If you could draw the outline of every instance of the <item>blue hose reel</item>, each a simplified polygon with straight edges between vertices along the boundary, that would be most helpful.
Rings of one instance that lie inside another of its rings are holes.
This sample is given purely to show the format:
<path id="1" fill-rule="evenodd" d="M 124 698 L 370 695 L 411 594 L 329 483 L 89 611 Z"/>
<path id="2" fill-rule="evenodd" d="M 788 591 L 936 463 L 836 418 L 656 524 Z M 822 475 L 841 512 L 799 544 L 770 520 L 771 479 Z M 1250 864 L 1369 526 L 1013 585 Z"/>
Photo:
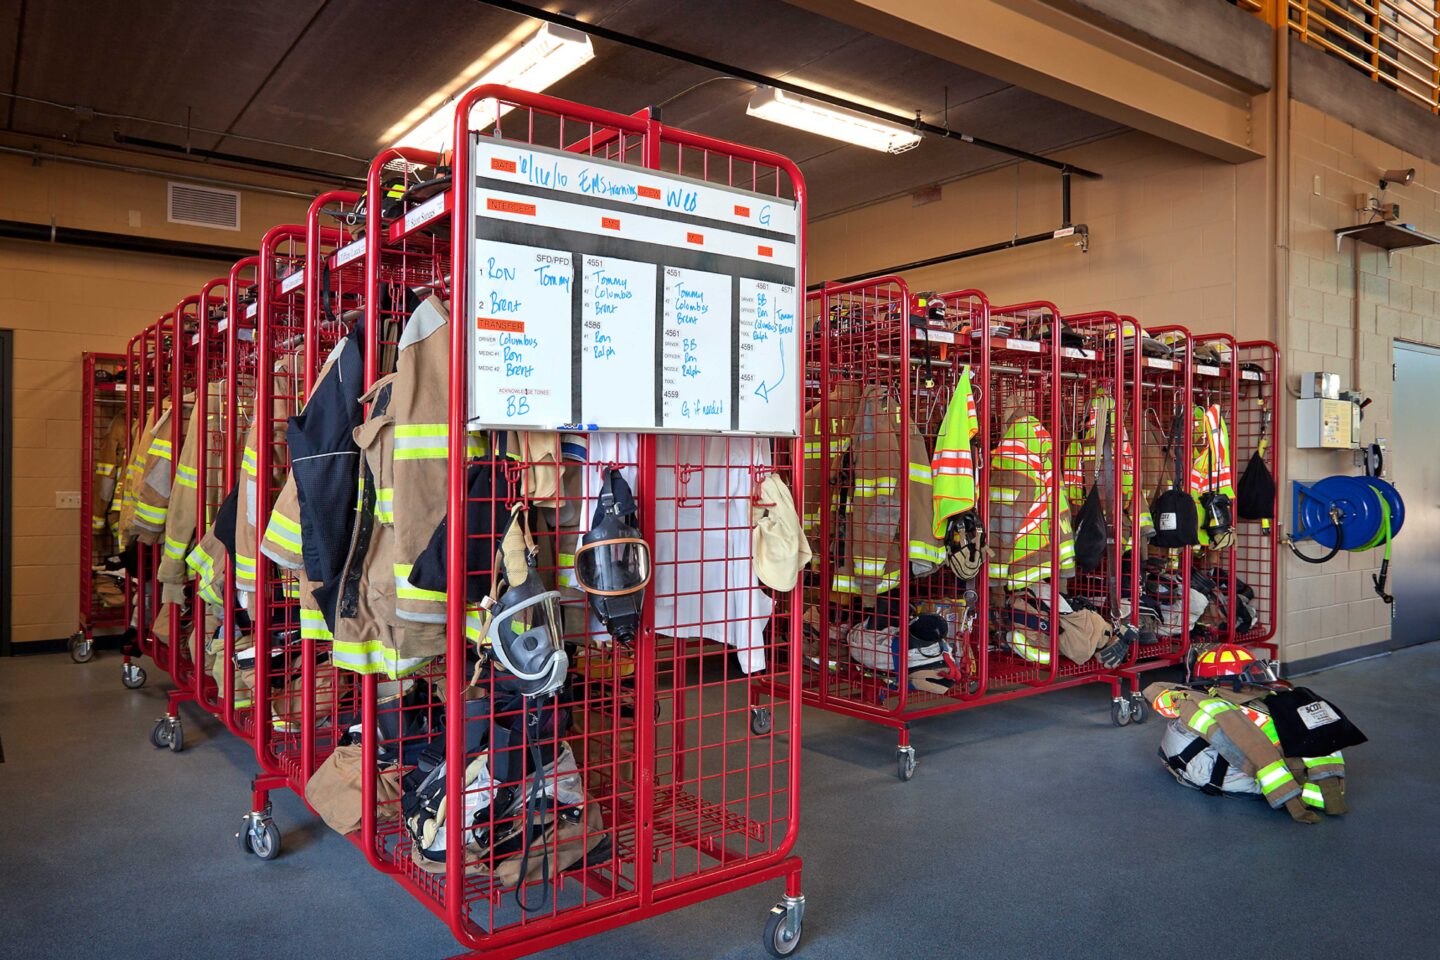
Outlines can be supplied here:
<path id="1" fill-rule="evenodd" d="M 1384 591 L 1390 557 L 1390 544 L 1403 527 L 1405 516 L 1403 499 L 1393 485 L 1379 477 L 1335 475 L 1310 484 L 1293 481 L 1292 530 L 1288 544 L 1297 557 L 1309 563 L 1324 563 L 1341 551 L 1364 552 L 1384 545 L 1384 556 L 1379 574 L 1372 577 L 1377 593 L 1389 604 L 1394 599 Z M 1295 541 L 1312 540 L 1329 551 L 1324 557 L 1308 557 L 1295 548 Z"/>

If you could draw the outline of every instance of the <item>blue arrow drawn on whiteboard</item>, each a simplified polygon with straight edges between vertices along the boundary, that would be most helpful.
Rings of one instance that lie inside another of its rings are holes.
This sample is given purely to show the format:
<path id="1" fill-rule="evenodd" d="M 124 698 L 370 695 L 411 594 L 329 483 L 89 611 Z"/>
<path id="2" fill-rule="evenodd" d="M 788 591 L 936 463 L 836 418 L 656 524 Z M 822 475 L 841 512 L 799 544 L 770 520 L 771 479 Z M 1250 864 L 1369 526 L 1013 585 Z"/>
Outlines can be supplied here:
<path id="1" fill-rule="evenodd" d="M 786 373 L 784 354 L 784 339 L 779 340 L 781 367 L 780 374 L 776 381 L 768 386 L 762 381 L 759 384 L 754 391 L 754 395 L 759 396 L 768 403 L 770 392 L 778 388 L 783 381 Z"/>

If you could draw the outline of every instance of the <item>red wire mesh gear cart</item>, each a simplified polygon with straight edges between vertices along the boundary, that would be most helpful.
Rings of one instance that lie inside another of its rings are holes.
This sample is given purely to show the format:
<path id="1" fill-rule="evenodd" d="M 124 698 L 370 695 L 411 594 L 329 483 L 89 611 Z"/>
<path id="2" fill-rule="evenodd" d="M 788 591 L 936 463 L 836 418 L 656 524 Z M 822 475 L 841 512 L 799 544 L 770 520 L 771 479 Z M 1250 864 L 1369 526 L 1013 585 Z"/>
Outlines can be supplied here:
<path id="1" fill-rule="evenodd" d="M 1094 349 L 1069 348 L 1058 335 L 1060 317 L 1052 305 L 1039 303 L 993 308 L 979 291 L 915 296 L 899 278 L 887 277 L 824 288 L 807 299 L 805 456 L 808 462 L 805 522 L 819 556 L 805 577 L 806 645 L 798 662 L 804 702 L 894 728 L 898 735 L 898 775 L 908 781 L 917 767 L 908 727 L 916 719 L 1084 683 L 1108 683 L 1118 699 L 1118 680 L 1094 658 L 1069 659 L 1060 644 L 1061 581 L 1074 577 L 1069 539 L 1051 533 L 1069 527 L 1064 467 L 1073 428 L 1084 427 L 1092 399 L 1083 384 L 1124 402 L 1126 377 L 1118 346 L 1099 338 Z M 950 514 L 961 520 L 971 508 L 992 539 L 992 561 L 952 567 L 944 540 Z M 784 674 L 763 677 L 756 690 L 785 693 Z M 1105 577 L 1092 575 L 1081 586 L 1097 600 Z M 1109 489 L 1119 492 L 1123 465 L 1117 456 Z"/>
<path id="2" fill-rule="evenodd" d="M 1275 344 L 1268 341 L 1246 341 L 1238 344 L 1238 405 L 1234 419 L 1234 466 L 1238 488 L 1253 454 L 1259 452 L 1272 477 L 1279 477 L 1278 451 L 1282 448 L 1279 419 L 1276 415 L 1277 388 L 1281 375 L 1279 352 Z M 1265 648 L 1270 656 L 1278 655 L 1278 647 L 1274 640 L 1277 624 L 1279 486 L 1277 482 L 1269 520 L 1254 520 L 1237 515 L 1236 571 L 1253 594 L 1247 599 L 1252 608 L 1249 631 L 1236 626 L 1236 643 Z"/>
<path id="3" fill-rule="evenodd" d="M 123 633 L 130 622 L 124 570 L 114 570 L 109 559 L 119 553 L 111 508 L 116 482 L 126 462 L 127 440 L 126 396 L 129 384 L 125 355 L 85 352 L 82 358 L 80 513 L 79 631 L 69 639 L 71 659 L 83 663 L 93 658 L 95 634 L 110 635 Z"/>
<path id="4" fill-rule="evenodd" d="M 769 226 L 772 210 L 794 218 L 789 279 L 765 266 L 738 277 L 740 336 L 729 341 L 740 355 L 771 337 L 786 337 L 794 364 L 800 332 L 792 302 L 803 271 L 803 183 L 795 166 L 781 157 L 664 126 L 653 117 L 620 115 L 496 86 L 470 92 L 458 103 L 453 191 L 438 172 L 441 157 L 418 150 L 388 150 L 373 163 L 364 210 L 366 385 L 394 369 L 410 390 L 417 343 L 440 348 L 438 376 L 424 380 L 448 393 L 437 423 L 398 419 L 394 426 L 394 485 L 383 471 L 359 507 L 398 543 L 406 499 L 403 462 L 431 463 L 442 470 L 442 592 L 410 581 L 421 561 L 395 556 L 396 600 L 435 604 L 444 613 L 443 641 L 427 657 L 378 659 L 359 677 L 362 825 L 350 836 L 367 858 L 448 923 L 471 957 L 517 957 L 782 876 L 787 886 L 765 929 L 766 948 L 782 956 L 798 947 L 804 905 L 793 847 L 797 828 L 799 716 L 790 697 L 752 710 L 750 675 L 797 662 L 783 656 L 800 624 L 790 591 L 762 589 L 751 570 L 753 511 L 780 506 L 758 492 L 774 476 L 800 495 L 797 439 L 721 427 L 707 433 L 607 432 L 564 418 L 570 432 L 470 428 L 471 386 L 482 396 L 495 384 L 470 381 L 472 317 L 464 305 L 477 260 L 449 253 L 470 243 L 477 220 L 574 206 L 594 223 L 546 240 L 545 274 L 568 262 L 577 288 L 587 269 L 625 269 L 606 237 L 673 238 L 674 274 L 627 239 L 654 284 L 647 330 L 661 343 L 659 316 L 681 318 L 682 306 L 658 313 L 663 296 L 687 300 L 687 249 L 706 247 L 755 265 L 786 251 Z M 469 584 L 490 577 L 502 530 L 470 519 L 488 514 L 532 535 L 535 574 L 560 591 L 558 628 L 571 664 L 560 692 L 518 694 L 493 652 L 477 662 L 489 618 Z M 601 479 L 631 482 L 639 525 L 656 558 L 634 639 L 612 642 L 573 585 L 578 521 L 594 508 Z M 448 798 L 449 817 L 422 830 L 411 792 L 396 795 L 397 779 L 411 785 L 439 750 L 441 766 L 429 778 Z M 698 389 L 662 399 L 689 416 L 740 415 Z M 783 394 L 784 368 L 733 385 L 761 398 Z M 275 626 L 290 622 L 277 604 L 257 627 L 257 644 L 276 647 Z M 394 415 L 394 392 L 367 397 L 371 421 Z M 263 807 L 265 789 L 278 783 L 262 775 L 255 800 L 269 843 L 280 840 Z M 261 308 L 262 385 L 272 328 L 282 314 Z M 677 335 L 674 369 L 701 362 Z M 513 350 L 533 349 L 522 327 L 514 327 Z M 319 708 L 319 690 L 305 690 L 306 716 Z M 607 341 L 592 334 L 586 345 L 603 353 Z M 448 321 L 447 298 L 465 322 Z M 259 589 L 273 578 L 261 560 Z M 709 321 L 729 331 L 725 310 Z M 551 314 L 529 313 L 536 330 Z M 487 160 L 472 168 L 470 149 Z M 537 279 L 540 288 L 570 284 Z"/>

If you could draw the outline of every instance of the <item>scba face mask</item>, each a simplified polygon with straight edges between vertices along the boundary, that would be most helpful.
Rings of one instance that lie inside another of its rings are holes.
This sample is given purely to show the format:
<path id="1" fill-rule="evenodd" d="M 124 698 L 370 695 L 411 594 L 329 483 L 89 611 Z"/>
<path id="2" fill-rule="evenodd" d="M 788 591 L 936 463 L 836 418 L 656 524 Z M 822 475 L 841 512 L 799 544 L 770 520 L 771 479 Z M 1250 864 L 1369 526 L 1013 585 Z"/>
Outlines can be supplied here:
<path id="1" fill-rule="evenodd" d="M 607 472 L 590 528 L 584 535 L 575 556 L 576 583 L 587 595 L 590 608 L 614 639 L 623 643 L 632 643 L 639 627 L 644 598 L 644 589 L 650 581 L 652 568 L 650 547 L 634 525 L 635 505 L 631 489 L 619 470 L 612 469 Z"/>
<path id="2" fill-rule="evenodd" d="M 513 688 L 525 697 L 536 698 L 552 694 L 564 684 L 569 665 L 568 656 L 563 645 L 563 630 L 558 591 L 546 590 L 535 568 L 536 553 L 523 512 L 517 512 L 511 523 L 520 525 L 525 545 L 525 580 L 508 587 L 498 598 L 487 598 L 481 604 L 490 616 L 485 632 L 491 654 L 514 679 Z M 511 569 L 503 566 L 503 558 L 497 558 L 497 569 Z"/>

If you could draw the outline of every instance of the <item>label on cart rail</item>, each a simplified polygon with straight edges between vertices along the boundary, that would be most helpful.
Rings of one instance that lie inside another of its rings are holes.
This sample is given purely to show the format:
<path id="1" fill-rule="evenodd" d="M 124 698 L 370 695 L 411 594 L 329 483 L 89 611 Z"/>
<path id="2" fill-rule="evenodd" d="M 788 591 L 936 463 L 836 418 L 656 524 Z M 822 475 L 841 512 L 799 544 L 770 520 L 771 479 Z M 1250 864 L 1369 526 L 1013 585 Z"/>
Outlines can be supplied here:
<path id="1" fill-rule="evenodd" d="M 340 248 L 333 256 L 332 265 L 336 268 L 342 267 L 353 261 L 365 253 L 365 238 L 362 237 Z"/>
<path id="2" fill-rule="evenodd" d="M 472 427 L 730 433 L 795 437 L 799 433 L 801 353 L 800 214 L 796 202 L 581 155 L 476 136 L 471 143 L 470 207 L 473 220 L 467 266 L 472 368 L 469 414 Z"/>

